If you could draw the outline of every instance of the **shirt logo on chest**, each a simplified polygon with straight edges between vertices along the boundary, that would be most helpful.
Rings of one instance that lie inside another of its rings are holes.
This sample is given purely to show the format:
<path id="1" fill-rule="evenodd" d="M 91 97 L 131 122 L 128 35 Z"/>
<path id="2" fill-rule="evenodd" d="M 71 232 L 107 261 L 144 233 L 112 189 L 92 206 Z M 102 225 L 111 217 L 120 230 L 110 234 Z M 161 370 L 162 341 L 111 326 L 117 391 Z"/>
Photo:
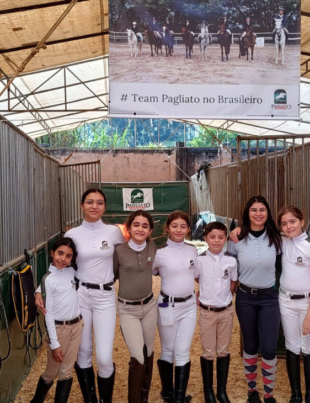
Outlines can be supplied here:
<path id="1" fill-rule="evenodd" d="M 109 250 L 109 246 L 108 241 L 104 241 L 106 240 L 102 241 L 102 246 L 99 248 L 102 250 Z"/>
<path id="2" fill-rule="evenodd" d="M 190 264 L 189 269 L 194 269 L 194 260 L 190 260 Z"/>
<path id="3" fill-rule="evenodd" d="M 223 279 L 227 279 L 229 275 L 228 269 L 225 269 L 223 277 Z"/>
<path id="4" fill-rule="evenodd" d="M 304 265 L 302 257 L 298 256 L 300 257 L 297 257 L 297 261 L 296 261 L 295 265 L 300 266 L 305 266 L 305 263 Z"/>
<path id="5" fill-rule="evenodd" d="M 147 262 L 148 265 L 152 264 L 152 257 L 148 257 Z"/>
<path id="6" fill-rule="evenodd" d="M 71 280 L 72 288 L 75 289 L 76 289 L 76 282 L 73 280 Z"/>

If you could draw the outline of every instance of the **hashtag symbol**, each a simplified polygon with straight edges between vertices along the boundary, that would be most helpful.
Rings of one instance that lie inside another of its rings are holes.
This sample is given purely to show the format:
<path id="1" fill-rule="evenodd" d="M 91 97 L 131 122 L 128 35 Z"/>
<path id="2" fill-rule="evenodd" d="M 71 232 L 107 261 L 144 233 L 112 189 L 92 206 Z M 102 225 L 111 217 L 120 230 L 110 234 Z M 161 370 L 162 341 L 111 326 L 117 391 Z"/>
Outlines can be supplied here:
<path id="1" fill-rule="evenodd" d="M 123 94 L 121 97 L 121 101 L 126 101 L 128 96 L 127 94 Z"/>

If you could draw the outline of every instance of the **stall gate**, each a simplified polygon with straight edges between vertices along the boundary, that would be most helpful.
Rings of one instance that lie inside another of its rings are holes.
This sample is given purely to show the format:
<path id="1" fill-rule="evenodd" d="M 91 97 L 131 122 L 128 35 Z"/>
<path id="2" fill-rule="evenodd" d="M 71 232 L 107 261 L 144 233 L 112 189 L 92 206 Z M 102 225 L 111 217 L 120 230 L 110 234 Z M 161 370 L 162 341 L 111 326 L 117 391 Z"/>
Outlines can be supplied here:
<path id="1" fill-rule="evenodd" d="M 61 218 L 61 227 L 63 234 L 71 228 L 80 225 L 83 219 L 82 211 L 80 206 L 82 193 L 83 194 L 89 187 L 100 188 L 101 178 L 101 167 L 99 159 L 98 161 L 74 164 L 63 164 L 59 166 L 59 174 L 61 189 L 60 194 Z"/>
<path id="2" fill-rule="evenodd" d="M 270 137 L 262 136 L 251 136 L 237 137 L 238 144 L 236 157 L 237 163 L 216 167 L 212 167 L 205 171 L 197 181 L 197 174 L 191 178 L 192 211 L 198 213 L 204 210 L 208 210 L 220 217 L 241 219 L 243 209 L 249 197 L 260 194 L 264 196 L 269 202 L 273 217 L 276 219 L 277 214 L 281 207 L 288 204 L 296 205 L 304 212 L 306 225 L 310 218 L 310 142 L 310 135 L 299 135 L 293 136 L 274 136 Z M 242 158 L 242 149 L 247 148 L 247 158 Z M 274 152 L 269 152 L 270 146 L 273 148 Z M 253 157 L 253 146 L 255 150 Z"/>

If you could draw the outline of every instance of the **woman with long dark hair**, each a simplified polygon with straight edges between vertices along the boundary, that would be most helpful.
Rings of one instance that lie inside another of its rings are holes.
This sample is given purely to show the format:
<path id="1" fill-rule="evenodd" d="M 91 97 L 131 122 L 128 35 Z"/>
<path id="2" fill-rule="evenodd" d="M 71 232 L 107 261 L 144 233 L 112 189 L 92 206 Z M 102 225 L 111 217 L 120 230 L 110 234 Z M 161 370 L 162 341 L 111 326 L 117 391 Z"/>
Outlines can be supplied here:
<path id="1" fill-rule="evenodd" d="M 243 361 L 244 365 L 244 370 L 248 385 L 248 403 L 261 403 L 256 384 L 258 354 L 259 346 L 262 357 L 262 371 L 264 387 L 264 403 L 275 403 L 273 392 L 276 376 L 277 359 L 276 352 L 280 321 L 280 315 L 278 297 L 278 291 L 275 286 L 277 261 L 281 260 L 281 237 L 277 229 L 271 214 L 270 208 L 264 196 L 255 196 L 250 198 L 245 207 L 242 219 L 241 232 L 238 237 L 239 243 L 228 242 L 228 252 L 237 258 L 239 265 L 239 275 L 238 279 L 240 283 L 237 293 L 236 302 L 236 312 L 239 320 L 244 341 Z"/>

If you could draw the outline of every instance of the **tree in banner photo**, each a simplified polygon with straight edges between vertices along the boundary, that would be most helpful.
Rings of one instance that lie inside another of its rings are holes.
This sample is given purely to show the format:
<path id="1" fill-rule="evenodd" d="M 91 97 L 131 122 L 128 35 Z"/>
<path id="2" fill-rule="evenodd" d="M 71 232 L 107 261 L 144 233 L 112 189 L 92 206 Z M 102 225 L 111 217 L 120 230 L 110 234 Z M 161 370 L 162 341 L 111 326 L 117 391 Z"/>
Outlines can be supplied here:
<path id="1" fill-rule="evenodd" d="M 300 30 L 300 0 L 263 0 L 259 2 L 251 0 L 213 0 L 205 1 L 189 0 L 185 2 L 178 0 L 110 0 L 110 49 L 109 70 L 111 87 L 110 114 L 142 116 L 164 116 L 163 109 L 153 103 L 162 104 L 163 94 L 156 91 L 154 85 L 165 84 L 169 90 L 178 89 L 178 93 L 166 91 L 166 98 L 177 96 L 195 96 L 194 92 L 180 91 L 180 85 L 194 85 L 205 86 L 204 97 L 213 97 L 212 86 L 274 86 L 273 91 L 281 89 L 287 92 L 283 85 L 299 88 Z M 188 117 L 205 116 L 209 112 L 213 115 L 213 110 L 204 104 L 204 108 L 188 108 Z M 240 117 L 249 115 L 248 111 L 242 112 L 234 110 L 233 114 Z M 134 91 L 135 84 L 143 84 L 144 92 Z M 235 95 L 259 97 L 259 94 L 244 92 Z M 262 115 L 273 115 L 268 104 L 268 114 L 265 110 Z M 152 105 L 137 105 L 145 102 Z M 201 100 L 187 103 L 201 103 Z M 221 115 L 230 112 L 219 111 Z M 131 109 L 128 104 L 135 104 Z M 174 107 L 174 111 L 182 109 Z"/>

